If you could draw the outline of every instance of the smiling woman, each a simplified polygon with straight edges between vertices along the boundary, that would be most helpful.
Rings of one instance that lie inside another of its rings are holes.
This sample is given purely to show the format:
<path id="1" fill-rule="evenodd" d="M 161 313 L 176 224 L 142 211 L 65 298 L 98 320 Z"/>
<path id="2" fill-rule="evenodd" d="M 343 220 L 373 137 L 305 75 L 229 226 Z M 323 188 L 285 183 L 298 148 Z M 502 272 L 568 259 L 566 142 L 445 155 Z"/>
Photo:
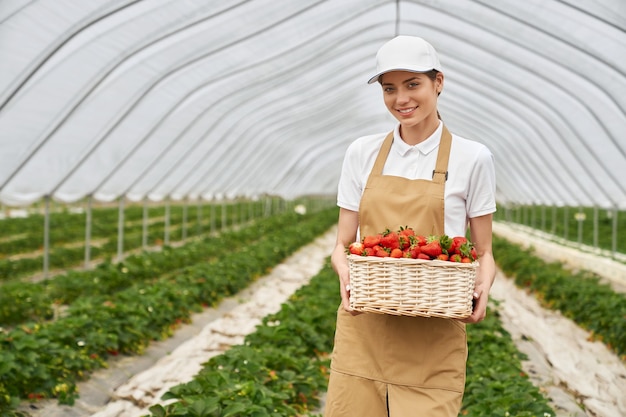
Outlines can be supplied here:
<path id="1" fill-rule="evenodd" d="M 378 80 L 382 87 L 385 106 L 399 123 L 391 133 L 361 137 L 351 144 L 346 154 L 338 191 L 339 216 L 337 240 L 331 263 L 339 277 L 343 309 L 339 309 L 325 417 L 345 417 L 357 415 L 398 417 L 409 415 L 427 415 L 431 417 L 451 417 L 458 416 L 464 389 L 467 348 L 465 323 L 476 323 L 484 320 L 489 292 L 495 276 L 495 268 L 491 245 L 492 214 L 495 210 L 495 171 L 491 152 L 484 145 L 451 134 L 440 119 L 437 110 L 438 97 L 443 87 L 444 76 L 436 50 L 424 39 L 412 36 L 397 36 L 386 43 L 378 50 L 376 75 L 369 79 L 370 84 Z M 408 225 L 418 235 L 466 236 L 468 226 L 480 260 L 474 288 L 475 305 L 472 314 L 462 321 L 440 318 L 400 316 L 381 314 L 357 314 L 350 306 L 350 273 L 345 248 L 360 237 L 375 235 L 385 230 L 395 230 Z"/>

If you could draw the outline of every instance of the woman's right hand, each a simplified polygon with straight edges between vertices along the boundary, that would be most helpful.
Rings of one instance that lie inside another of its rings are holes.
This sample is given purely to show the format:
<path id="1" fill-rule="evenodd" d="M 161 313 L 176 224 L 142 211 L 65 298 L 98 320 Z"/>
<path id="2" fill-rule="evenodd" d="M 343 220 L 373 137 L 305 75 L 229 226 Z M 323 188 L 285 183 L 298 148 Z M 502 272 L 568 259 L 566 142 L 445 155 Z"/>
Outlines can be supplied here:
<path id="1" fill-rule="evenodd" d="M 349 291 L 350 280 L 349 265 L 346 252 L 346 247 L 356 239 L 358 224 L 358 213 L 356 212 L 341 208 L 340 211 L 338 225 L 338 231 L 336 245 L 331 255 L 331 263 L 333 268 L 339 277 L 340 293 L 344 310 L 354 315 L 359 313 L 350 308 L 349 300 L 350 290 Z"/>

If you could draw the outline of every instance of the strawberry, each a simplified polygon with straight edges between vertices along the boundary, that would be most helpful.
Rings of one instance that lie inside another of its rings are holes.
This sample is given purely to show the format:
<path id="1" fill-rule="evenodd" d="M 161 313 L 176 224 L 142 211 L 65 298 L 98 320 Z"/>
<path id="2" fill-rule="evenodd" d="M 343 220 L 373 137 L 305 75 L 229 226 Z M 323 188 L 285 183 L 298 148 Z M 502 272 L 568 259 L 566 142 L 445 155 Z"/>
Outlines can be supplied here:
<path id="1" fill-rule="evenodd" d="M 403 250 L 409 248 L 411 245 L 411 237 L 413 236 L 407 236 L 400 234 L 399 236 L 400 248 Z"/>
<path id="2" fill-rule="evenodd" d="M 462 261 L 462 257 L 458 254 L 454 254 L 450 256 L 449 261 L 454 262 L 460 262 Z"/>
<path id="3" fill-rule="evenodd" d="M 389 256 L 389 252 L 384 248 L 381 246 L 378 245 L 372 248 L 374 251 L 374 256 L 381 257 L 387 257 Z"/>
<path id="4" fill-rule="evenodd" d="M 420 246 L 414 245 L 412 245 L 407 251 L 409 256 L 406 256 L 413 259 L 417 259 L 419 254 L 420 254 L 421 250 Z"/>
<path id="5" fill-rule="evenodd" d="M 360 242 L 354 242 L 349 245 L 348 249 L 351 254 L 358 255 L 362 255 L 364 250 L 364 245 Z"/>
<path id="6" fill-rule="evenodd" d="M 373 248 L 369 247 L 365 247 L 364 250 L 363 255 L 366 256 L 375 256 L 375 252 Z"/>
<path id="7" fill-rule="evenodd" d="M 457 236 L 453 238 L 452 237 L 452 241 L 450 247 L 448 251 L 449 254 L 459 253 L 458 250 L 461 245 L 467 242 L 467 238 L 466 238 L 462 236 Z"/>
<path id="8" fill-rule="evenodd" d="M 410 236 L 414 236 L 415 234 L 414 230 L 411 228 L 407 226 L 403 226 L 405 227 L 400 227 L 400 229 L 399 234 L 407 237 Z"/>
<path id="9" fill-rule="evenodd" d="M 403 256 L 403 252 L 401 249 L 397 248 L 391 250 L 390 255 L 393 258 L 402 258 Z"/>
<path id="10" fill-rule="evenodd" d="M 380 244 L 380 240 L 382 236 L 379 234 L 375 235 L 365 236 L 363 240 L 363 244 L 365 248 L 371 248 L 375 246 Z"/>
<path id="11" fill-rule="evenodd" d="M 400 248 L 400 240 L 398 234 L 387 229 L 383 234 L 380 241 L 380 245 L 384 247 L 389 249 L 393 249 Z"/>
<path id="12" fill-rule="evenodd" d="M 415 236 L 415 240 L 418 246 L 423 246 L 427 244 L 427 239 L 425 236 L 421 235 L 417 236 Z"/>
<path id="13" fill-rule="evenodd" d="M 428 256 L 432 259 L 436 258 L 443 253 L 442 248 L 439 241 L 434 240 L 429 243 L 421 247 L 421 254 L 424 254 Z"/>
<path id="14" fill-rule="evenodd" d="M 436 257 L 437 260 L 446 261 L 450 260 L 448 254 L 443 253 Z"/>
<path id="15" fill-rule="evenodd" d="M 401 247 L 402 249 L 406 249 L 412 245 L 415 235 L 415 231 L 407 226 L 400 228 L 399 232 Z"/>
<path id="16" fill-rule="evenodd" d="M 417 259 L 430 260 L 431 258 L 427 255 L 424 253 L 419 253 Z"/>
<path id="17" fill-rule="evenodd" d="M 466 242 L 460 245 L 458 249 L 458 253 L 463 257 L 466 258 L 466 257 L 471 259 L 472 261 L 476 259 L 472 257 L 472 253 L 473 245 L 468 241 L 466 241 Z"/>
<path id="18" fill-rule="evenodd" d="M 472 260 L 468 257 L 463 257 L 461 261 L 463 263 L 472 263 Z"/>

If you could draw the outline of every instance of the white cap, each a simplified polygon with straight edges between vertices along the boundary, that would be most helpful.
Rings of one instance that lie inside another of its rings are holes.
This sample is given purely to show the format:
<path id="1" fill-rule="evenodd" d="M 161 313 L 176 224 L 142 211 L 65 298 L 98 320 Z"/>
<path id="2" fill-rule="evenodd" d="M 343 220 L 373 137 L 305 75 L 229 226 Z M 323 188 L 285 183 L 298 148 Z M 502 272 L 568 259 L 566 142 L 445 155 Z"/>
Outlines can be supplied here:
<path id="1" fill-rule="evenodd" d="M 392 71 L 405 71 L 421 73 L 433 70 L 442 71 L 441 65 L 436 51 L 432 45 L 420 37 L 408 36 L 401 35 L 394 38 L 383 45 L 378 51 L 376 57 L 377 65 L 376 69 L 378 73 L 368 80 L 369 84 L 375 83 L 382 74 Z"/>

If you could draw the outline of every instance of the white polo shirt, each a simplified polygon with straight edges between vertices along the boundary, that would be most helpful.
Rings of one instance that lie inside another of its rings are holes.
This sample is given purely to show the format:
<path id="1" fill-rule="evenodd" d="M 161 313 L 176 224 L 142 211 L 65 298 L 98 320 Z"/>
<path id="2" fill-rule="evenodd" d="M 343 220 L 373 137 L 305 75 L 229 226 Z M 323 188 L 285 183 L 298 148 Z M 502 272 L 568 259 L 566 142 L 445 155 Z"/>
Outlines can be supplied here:
<path id="1" fill-rule="evenodd" d="M 494 159 L 490 151 L 485 145 L 453 135 L 448 166 L 448 178 L 445 185 L 445 233 L 450 236 L 461 236 L 465 234 L 469 218 L 490 214 L 496 211 L 495 193 L 496 189 Z M 347 148 L 338 187 L 338 206 L 353 211 L 358 211 L 362 194 L 378 153 L 387 133 L 382 133 L 358 138 Z M 410 146 L 401 139 L 399 132 L 399 124 L 394 131 L 394 140 L 383 170 L 383 175 L 399 176 L 411 179 L 432 179 L 432 173 L 435 167 L 443 125 L 440 121 L 439 128 L 428 138 L 415 146 Z"/>

